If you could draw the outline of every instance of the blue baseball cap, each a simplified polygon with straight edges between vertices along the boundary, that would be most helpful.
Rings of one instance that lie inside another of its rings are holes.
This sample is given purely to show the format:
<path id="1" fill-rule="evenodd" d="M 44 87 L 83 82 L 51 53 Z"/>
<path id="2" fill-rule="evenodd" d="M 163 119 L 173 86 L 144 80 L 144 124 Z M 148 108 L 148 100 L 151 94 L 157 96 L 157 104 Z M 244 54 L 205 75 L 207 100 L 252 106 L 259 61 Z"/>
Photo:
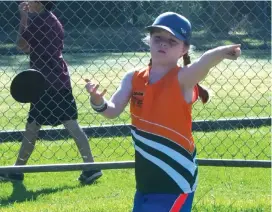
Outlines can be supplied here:
<path id="1" fill-rule="evenodd" d="M 181 15 L 173 12 L 165 12 L 157 17 L 152 25 L 145 28 L 145 29 L 149 31 L 149 32 L 154 29 L 163 29 L 169 32 L 179 39 L 188 42 L 186 43 L 190 43 L 191 35 L 191 24 L 188 19 Z"/>

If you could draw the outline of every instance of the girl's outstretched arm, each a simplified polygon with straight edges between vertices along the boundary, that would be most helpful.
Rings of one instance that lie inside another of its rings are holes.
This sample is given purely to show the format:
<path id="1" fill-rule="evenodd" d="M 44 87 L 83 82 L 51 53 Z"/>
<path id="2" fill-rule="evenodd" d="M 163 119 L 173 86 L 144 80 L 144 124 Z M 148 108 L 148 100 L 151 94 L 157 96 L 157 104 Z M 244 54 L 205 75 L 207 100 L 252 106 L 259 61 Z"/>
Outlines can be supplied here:
<path id="1" fill-rule="evenodd" d="M 123 111 L 127 105 L 130 99 L 132 91 L 132 80 L 134 72 L 128 72 L 124 77 L 122 80 L 120 85 L 116 91 L 112 96 L 109 101 L 105 100 L 104 96 L 107 90 L 103 90 L 103 92 L 98 92 L 99 84 L 92 83 L 91 81 L 87 79 L 85 80 L 87 83 L 85 87 L 88 93 L 90 93 L 90 102 L 93 108 L 97 111 L 101 110 L 104 111 L 99 113 L 105 117 L 111 119 L 118 117 Z"/>
<path id="2" fill-rule="evenodd" d="M 184 87 L 191 88 L 204 79 L 208 73 L 210 69 L 218 64 L 223 60 L 226 59 L 235 60 L 241 55 L 240 44 L 237 44 L 233 45 L 221 46 L 207 51 L 195 62 L 189 65 L 184 67 L 179 74 L 179 80 L 180 84 Z"/>

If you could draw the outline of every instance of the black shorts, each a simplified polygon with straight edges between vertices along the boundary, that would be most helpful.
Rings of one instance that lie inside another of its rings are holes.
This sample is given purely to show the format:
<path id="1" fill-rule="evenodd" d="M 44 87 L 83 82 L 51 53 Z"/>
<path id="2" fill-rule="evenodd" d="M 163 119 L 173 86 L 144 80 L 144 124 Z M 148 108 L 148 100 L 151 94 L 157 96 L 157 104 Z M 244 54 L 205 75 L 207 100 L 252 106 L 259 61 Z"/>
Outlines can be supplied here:
<path id="1" fill-rule="evenodd" d="M 27 118 L 28 123 L 35 121 L 40 125 L 47 125 L 56 126 L 61 124 L 65 121 L 70 120 L 76 120 L 78 117 L 77 108 L 75 100 L 72 93 L 72 89 L 63 89 L 59 90 L 53 89 L 49 89 L 45 91 L 45 92 L 37 102 L 31 103 L 29 113 L 28 120 Z"/>

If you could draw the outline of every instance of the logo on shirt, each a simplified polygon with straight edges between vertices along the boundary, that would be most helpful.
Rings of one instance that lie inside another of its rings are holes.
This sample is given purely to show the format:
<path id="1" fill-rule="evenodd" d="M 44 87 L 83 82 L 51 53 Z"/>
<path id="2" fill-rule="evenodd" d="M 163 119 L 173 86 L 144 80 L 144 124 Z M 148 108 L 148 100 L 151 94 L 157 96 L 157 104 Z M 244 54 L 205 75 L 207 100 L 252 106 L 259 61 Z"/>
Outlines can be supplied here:
<path id="1" fill-rule="evenodd" d="M 142 107 L 144 97 L 144 93 L 142 92 L 136 91 L 132 93 L 131 102 L 131 104 L 137 107 Z"/>

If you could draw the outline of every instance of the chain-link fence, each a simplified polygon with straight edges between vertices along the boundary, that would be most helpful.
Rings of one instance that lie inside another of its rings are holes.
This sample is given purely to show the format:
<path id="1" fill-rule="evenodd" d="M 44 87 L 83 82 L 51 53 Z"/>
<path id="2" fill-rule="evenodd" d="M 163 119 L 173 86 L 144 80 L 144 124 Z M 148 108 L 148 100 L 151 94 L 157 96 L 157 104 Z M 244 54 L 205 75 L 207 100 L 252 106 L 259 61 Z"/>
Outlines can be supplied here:
<path id="1" fill-rule="evenodd" d="M 88 78 L 100 83 L 101 87 L 108 90 L 106 98 L 110 97 L 116 89 L 125 73 L 130 70 L 143 67 L 148 64 L 150 57 L 147 46 L 142 41 L 145 36 L 144 27 L 152 23 L 159 14 L 166 11 L 174 11 L 185 15 L 191 21 L 193 28 L 192 43 L 194 47 L 191 53 L 192 62 L 196 59 L 205 51 L 216 46 L 234 43 L 241 43 L 243 56 L 234 62 L 224 61 L 212 70 L 208 76 L 201 84 L 207 87 L 211 94 L 211 101 L 205 105 L 200 102 L 195 103 L 193 110 L 194 124 L 194 135 L 200 159 L 222 159 L 235 161 L 240 160 L 241 166 L 247 166 L 243 161 L 255 160 L 264 161 L 270 160 L 270 105 L 271 51 L 271 1 L 201 1 L 185 2 L 151 1 L 78 1 L 56 2 L 53 11 L 63 25 L 65 32 L 63 56 L 67 63 L 71 78 L 73 91 L 76 100 L 78 112 L 78 121 L 89 137 L 95 161 L 122 161 L 133 160 L 134 152 L 129 135 L 129 128 L 130 120 L 128 108 L 117 119 L 109 120 L 102 117 L 92 110 L 89 103 L 89 98 L 85 90 L 84 78 Z M 18 2 L 1 1 L 0 6 L 0 47 L 1 101 L 0 166 L 4 167 L 14 163 L 18 154 L 21 139 L 28 115 L 29 105 L 17 103 L 10 95 L 10 84 L 15 75 L 29 67 L 29 56 L 16 49 L 16 39 L 20 19 L 18 9 Z M 72 138 L 61 126 L 57 127 L 42 127 L 40 138 L 30 159 L 29 163 L 36 164 L 76 163 L 81 162 L 81 157 Z M 203 160 L 203 164 L 226 165 L 226 163 L 211 162 Z"/>

